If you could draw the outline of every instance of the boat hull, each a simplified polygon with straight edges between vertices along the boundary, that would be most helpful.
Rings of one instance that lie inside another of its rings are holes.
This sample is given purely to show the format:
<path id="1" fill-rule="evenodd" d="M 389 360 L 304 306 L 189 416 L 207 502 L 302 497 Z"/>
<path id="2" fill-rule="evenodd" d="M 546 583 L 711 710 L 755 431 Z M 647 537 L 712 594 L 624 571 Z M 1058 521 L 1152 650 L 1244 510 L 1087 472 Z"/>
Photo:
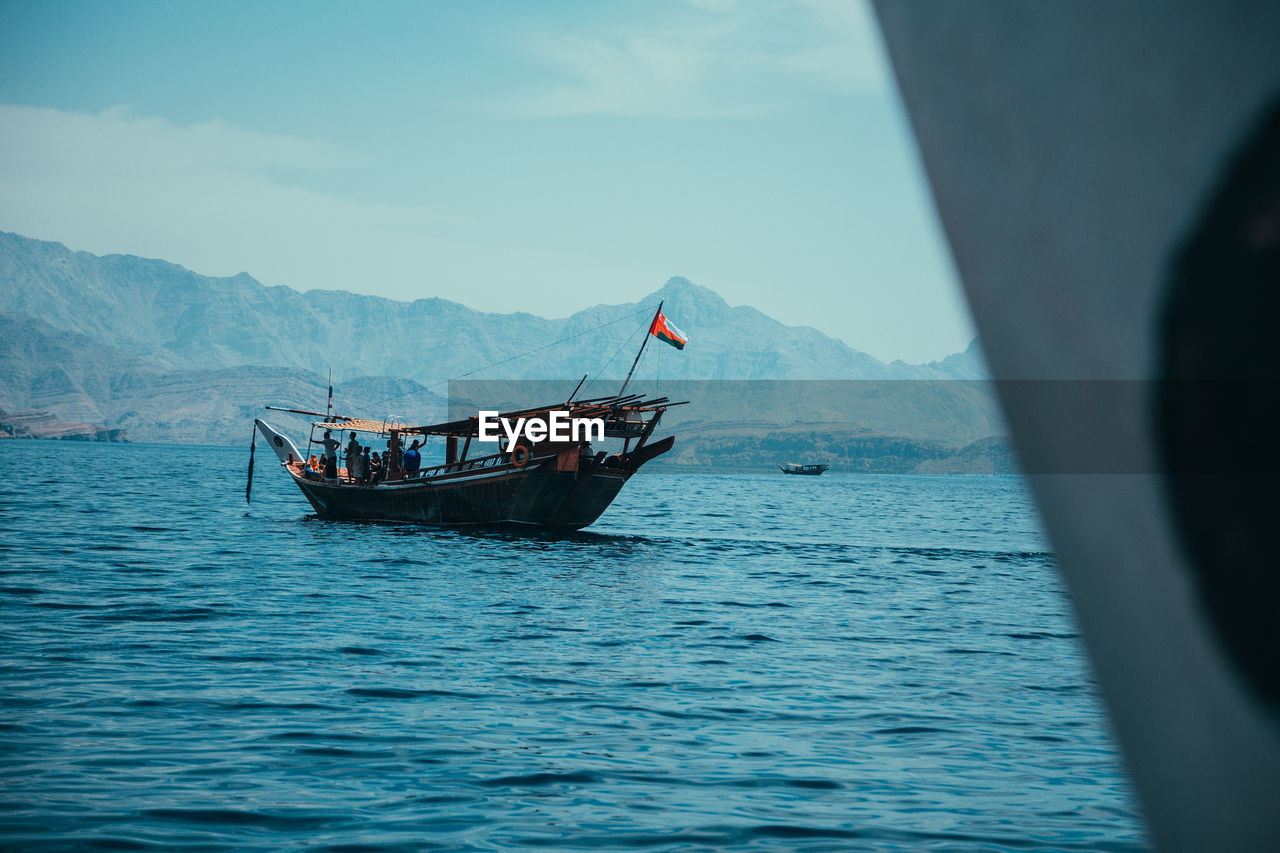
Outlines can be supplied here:
<path id="1" fill-rule="evenodd" d="M 319 516 L 332 519 L 400 522 L 439 525 L 482 525 L 523 524 L 565 529 L 579 529 L 595 522 L 617 495 L 628 478 L 623 471 L 603 470 L 594 473 L 559 471 L 552 465 L 534 469 L 493 472 L 485 476 L 456 480 L 393 483 L 368 486 L 324 483 L 293 475 L 293 479 Z"/>

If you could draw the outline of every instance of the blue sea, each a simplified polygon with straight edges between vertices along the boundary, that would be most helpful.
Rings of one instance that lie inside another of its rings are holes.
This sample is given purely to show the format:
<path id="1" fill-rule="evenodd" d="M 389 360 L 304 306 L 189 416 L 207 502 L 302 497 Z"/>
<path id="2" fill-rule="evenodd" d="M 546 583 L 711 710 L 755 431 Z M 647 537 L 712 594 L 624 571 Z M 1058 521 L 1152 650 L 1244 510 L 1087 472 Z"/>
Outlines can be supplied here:
<path id="1" fill-rule="evenodd" d="M 252 506 L 244 504 L 247 449 L 13 441 L 6 444 L 8 472 L 0 488 L 0 847 L 12 849 L 377 850 L 1143 850 L 1149 844 L 1062 586 L 1025 485 L 1015 477 L 640 473 L 593 528 L 570 537 L 320 521 L 271 460 L 258 453 Z"/>

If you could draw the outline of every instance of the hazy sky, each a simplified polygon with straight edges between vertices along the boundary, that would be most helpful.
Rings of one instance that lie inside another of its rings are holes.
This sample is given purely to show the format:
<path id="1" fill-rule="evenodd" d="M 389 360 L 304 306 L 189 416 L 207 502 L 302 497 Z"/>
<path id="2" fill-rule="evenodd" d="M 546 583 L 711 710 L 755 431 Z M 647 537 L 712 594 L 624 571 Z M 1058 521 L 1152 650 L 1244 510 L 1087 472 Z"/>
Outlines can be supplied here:
<path id="1" fill-rule="evenodd" d="M 633 301 L 679 274 L 792 325 L 811 325 L 883 360 L 925 361 L 962 349 L 974 335 L 868 6 L 844 0 L 677 0 L 650 2 L 469 2 L 343 3 L 12 2 L 0 0 L 0 228 L 90 251 L 160 257 L 212 276 L 248 272 L 267 285 L 350 290 L 402 299 L 443 296 L 482 310 L 563 316 L 594 303 Z"/>

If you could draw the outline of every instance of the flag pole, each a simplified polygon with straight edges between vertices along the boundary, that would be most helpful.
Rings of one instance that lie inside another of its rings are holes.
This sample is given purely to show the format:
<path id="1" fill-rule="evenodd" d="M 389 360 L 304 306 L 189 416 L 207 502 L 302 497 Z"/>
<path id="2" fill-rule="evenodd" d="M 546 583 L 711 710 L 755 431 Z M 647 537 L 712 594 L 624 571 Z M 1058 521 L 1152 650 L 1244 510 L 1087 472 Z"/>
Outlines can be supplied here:
<path id="1" fill-rule="evenodd" d="M 643 353 L 649 339 L 652 335 L 653 326 L 661 312 L 665 300 L 660 300 L 659 305 L 644 335 L 641 346 L 623 383 L 616 396 L 622 396 Z"/>

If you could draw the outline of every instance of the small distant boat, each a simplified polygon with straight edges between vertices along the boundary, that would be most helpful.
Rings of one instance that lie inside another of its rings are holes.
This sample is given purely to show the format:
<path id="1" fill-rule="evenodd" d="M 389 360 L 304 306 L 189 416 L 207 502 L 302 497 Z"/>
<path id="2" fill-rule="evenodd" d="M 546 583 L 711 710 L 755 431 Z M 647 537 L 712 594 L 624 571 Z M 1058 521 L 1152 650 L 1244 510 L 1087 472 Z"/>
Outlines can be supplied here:
<path id="1" fill-rule="evenodd" d="M 830 465 L 821 463 L 811 464 L 786 463 L 779 466 L 781 471 L 785 474 L 800 475 L 820 475 L 824 472 L 829 469 Z"/>

